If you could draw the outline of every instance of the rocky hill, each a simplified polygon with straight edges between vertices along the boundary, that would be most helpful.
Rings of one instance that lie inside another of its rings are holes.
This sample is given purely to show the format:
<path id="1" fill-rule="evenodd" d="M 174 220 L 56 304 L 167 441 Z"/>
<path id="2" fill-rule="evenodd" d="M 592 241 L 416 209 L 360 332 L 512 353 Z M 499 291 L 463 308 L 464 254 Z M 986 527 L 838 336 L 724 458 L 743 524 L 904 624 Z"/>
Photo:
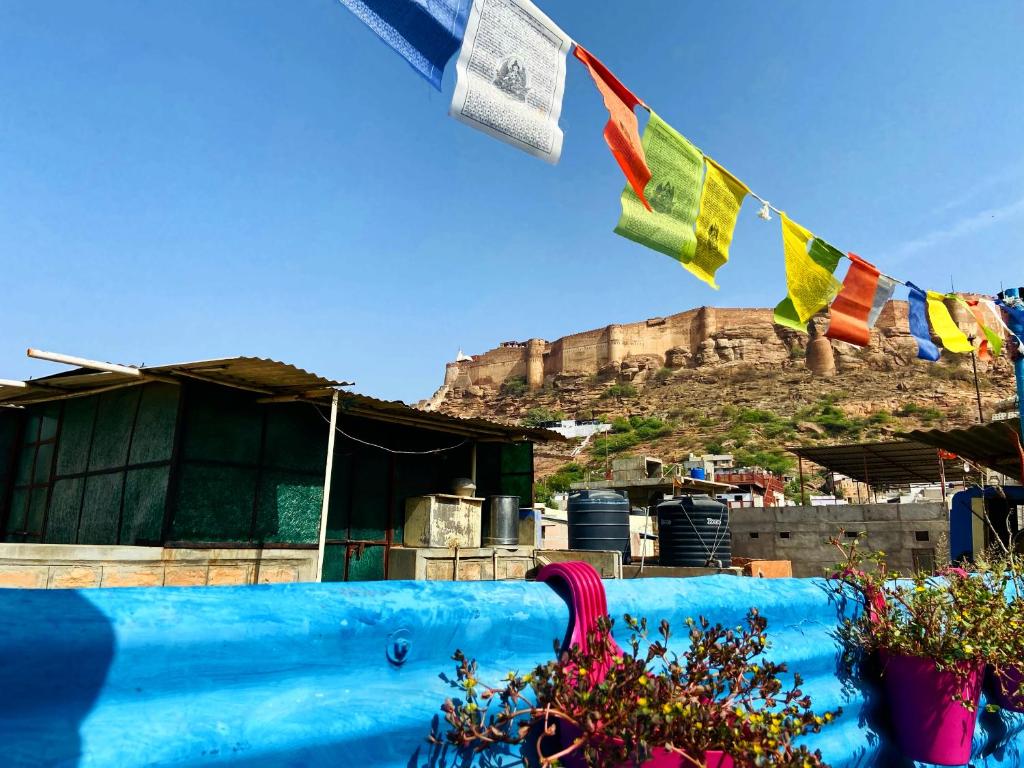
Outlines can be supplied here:
<path id="1" fill-rule="evenodd" d="M 669 462 L 683 460 L 691 453 L 732 451 L 739 462 L 783 470 L 793 461 L 783 448 L 790 445 L 881 439 L 913 428 L 966 426 L 979 420 L 972 356 L 945 354 L 939 364 L 916 360 L 916 345 L 907 330 L 905 303 L 891 302 L 872 334 L 872 343 L 864 350 L 825 338 L 826 318 L 815 318 L 807 335 L 772 324 L 770 309 L 720 310 L 705 308 L 625 326 L 613 326 L 552 341 L 507 342 L 490 352 L 449 363 L 444 386 L 423 406 L 459 416 L 483 416 L 511 423 L 532 424 L 555 418 L 601 418 L 615 425 L 612 433 L 587 445 L 576 457 L 569 447 L 538 455 L 538 478 L 556 475 L 555 486 L 567 476 L 602 467 L 617 453 L 643 452 Z M 1005 357 L 992 362 L 977 361 L 977 384 L 986 418 L 1013 394 L 1013 372 Z M 969 335 L 978 332 L 960 312 L 953 315 Z"/>

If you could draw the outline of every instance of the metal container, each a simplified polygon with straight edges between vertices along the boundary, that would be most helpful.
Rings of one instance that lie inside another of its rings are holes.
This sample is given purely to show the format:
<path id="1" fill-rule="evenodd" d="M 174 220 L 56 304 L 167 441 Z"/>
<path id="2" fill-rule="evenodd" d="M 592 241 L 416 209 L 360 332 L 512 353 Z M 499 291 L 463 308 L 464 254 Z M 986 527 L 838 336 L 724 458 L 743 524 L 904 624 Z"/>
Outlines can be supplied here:
<path id="1" fill-rule="evenodd" d="M 452 482 L 453 494 L 462 497 L 473 497 L 476 490 L 476 485 L 470 478 L 457 478 Z"/>
<path id="2" fill-rule="evenodd" d="M 731 565 L 731 539 L 727 506 L 706 495 L 678 496 L 657 506 L 660 565 L 680 567 L 727 567 Z"/>
<path id="3" fill-rule="evenodd" d="M 519 546 L 519 508 L 520 500 L 518 496 L 489 496 L 487 500 L 483 522 L 483 546 Z"/>
<path id="4" fill-rule="evenodd" d="M 584 491 L 573 492 L 568 499 L 568 534 L 570 550 L 611 550 L 621 552 L 623 564 L 630 564 L 630 527 L 629 523 L 630 503 L 624 494 L 609 490 Z"/>

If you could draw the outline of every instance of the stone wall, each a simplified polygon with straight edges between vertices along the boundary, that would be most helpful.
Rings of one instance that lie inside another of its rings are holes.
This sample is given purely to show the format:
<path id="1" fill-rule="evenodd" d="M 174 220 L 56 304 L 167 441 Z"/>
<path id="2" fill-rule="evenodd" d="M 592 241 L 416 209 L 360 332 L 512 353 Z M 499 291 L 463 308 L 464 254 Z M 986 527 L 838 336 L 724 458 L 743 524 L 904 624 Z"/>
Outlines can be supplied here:
<path id="1" fill-rule="evenodd" d="M 819 375 L 868 366 L 884 369 L 909 364 L 916 356 L 916 343 L 908 330 L 908 309 L 905 301 L 889 301 L 872 331 L 870 344 L 865 350 L 843 342 L 832 342 L 823 337 L 828 321 L 824 314 L 813 319 L 814 337 L 774 324 L 772 308 L 701 308 L 627 324 L 615 324 L 547 341 L 510 342 L 466 360 L 448 363 L 444 384 L 431 399 L 420 404 L 427 409 L 437 409 L 448 396 L 458 393 L 480 394 L 485 390 L 498 388 L 509 379 L 522 378 L 535 390 L 561 376 L 584 376 L 625 372 L 627 381 L 632 368 L 700 368 L 739 362 L 777 366 L 806 365 Z M 967 334 L 977 333 L 973 319 L 956 304 L 951 304 L 953 316 Z"/>
<path id="2" fill-rule="evenodd" d="M 847 505 L 820 507 L 801 506 L 765 508 L 741 508 L 730 510 L 733 557 L 792 561 L 794 577 L 822 576 L 824 569 L 836 564 L 841 554 L 826 541 L 843 529 L 850 535 L 867 533 L 863 546 L 868 549 L 884 551 L 891 569 L 906 572 L 915 570 L 915 557 L 922 566 L 934 561 L 940 547 L 944 547 L 948 558 L 949 513 L 942 502 L 935 503 Z"/>
<path id="3" fill-rule="evenodd" d="M 237 585 L 313 581 L 316 577 L 317 549 L 190 549 L 120 546 L 33 544 L 0 544 L 0 587 L 43 589 L 137 586 L 182 586 Z"/>

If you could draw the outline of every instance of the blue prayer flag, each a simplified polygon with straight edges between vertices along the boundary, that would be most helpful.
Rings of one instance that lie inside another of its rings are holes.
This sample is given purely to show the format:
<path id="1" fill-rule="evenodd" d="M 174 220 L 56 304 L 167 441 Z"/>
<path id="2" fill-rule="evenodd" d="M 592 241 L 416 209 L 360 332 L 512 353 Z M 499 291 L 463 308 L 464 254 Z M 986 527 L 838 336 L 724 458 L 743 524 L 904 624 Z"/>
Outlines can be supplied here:
<path id="1" fill-rule="evenodd" d="M 927 300 L 925 292 L 910 282 L 906 283 L 909 290 L 908 300 L 909 310 L 909 329 L 918 344 L 918 358 L 934 362 L 940 359 L 940 350 L 931 339 L 929 324 L 927 317 Z"/>
<path id="2" fill-rule="evenodd" d="M 472 0 L 340 0 L 345 6 L 375 32 L 380 38 L 408 61 L 411 66 L 439 90 L 445 65 L 462 42 Z"/>

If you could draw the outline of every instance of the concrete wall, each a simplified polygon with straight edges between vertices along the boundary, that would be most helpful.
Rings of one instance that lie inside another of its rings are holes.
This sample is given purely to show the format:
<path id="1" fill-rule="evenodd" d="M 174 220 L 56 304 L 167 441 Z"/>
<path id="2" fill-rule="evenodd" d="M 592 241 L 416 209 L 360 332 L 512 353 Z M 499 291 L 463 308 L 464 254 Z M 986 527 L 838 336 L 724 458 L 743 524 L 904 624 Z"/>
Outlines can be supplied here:
<path id="1" fill-rule="evenodd" d="M 481 680 L 498 680 L 510 670 L 525 671 L 552 658 L 552 640 L 564 637 L 570 613 L 566 604 L 547 584 L 528 582 L 377 582 L 361 584 L 306 584 L 204 589 L 65 590 L 0 590 L 0 702 L 0 738 L 5 766 L 74 766 L 78 768 L 159 766 L 231 766 L 251 768 L 372 766 L 376 768 L 413 768 L 519 764 L 518 754 L 472 760 L 432 747 L 425 739 L 445 697 L 454 695 L 440 673 L 453 674 L 451 655 L 457 647 L 480 662 Z M 768 622 L 769 656 L 805 676 L 804 690 L 818 711 L 842 706 L 838 721 L 806 740 L 832 767 L 911 766 L 889 745 L 887 721 L 869 684 L 837 678 L 838 648 L 834 633 L 844 614 L 817 580 L 763 579 L 711 576 L 688 579 L 628 579 L 605 582 L 610 612 L 618 619 L 616 635 L 624 645 L 623 613 L 670 622 L 681 645 L 685 618 L 703 615 L 729 627 L 742 621 L 749 608 L 756 605 Z M 1022 766 L 1024 718 L 985 712 L 981 706 L 972 766 Z"/>
<path id="2" fill-rule="evenodd" d="M 310 581 L 315 580 L 317 551 L 306 549 L 189 549 L 147 547 L 0 543 L 0 587 L 43 589 L 137 586 L 186 586 L 259 584 Z"/>
<path id="3" fill-rule="evenodd" d="M 795 577 L 819 576 L 839 559 L 839 552 L 826 541 L 842 529 L 851 534 L 863 531 L 867 533 L 865 548 L 883 550 L 892 569 L 908 572 L 914 570 L 914 557 L 933 557 L 940 537 L 944 538 L 948 549 L 949 520 L 948 512 L 942 503 L 846 505 L 819 507 L 802 506 L 729 510 L 733 557 L 792 561 Z"/>

